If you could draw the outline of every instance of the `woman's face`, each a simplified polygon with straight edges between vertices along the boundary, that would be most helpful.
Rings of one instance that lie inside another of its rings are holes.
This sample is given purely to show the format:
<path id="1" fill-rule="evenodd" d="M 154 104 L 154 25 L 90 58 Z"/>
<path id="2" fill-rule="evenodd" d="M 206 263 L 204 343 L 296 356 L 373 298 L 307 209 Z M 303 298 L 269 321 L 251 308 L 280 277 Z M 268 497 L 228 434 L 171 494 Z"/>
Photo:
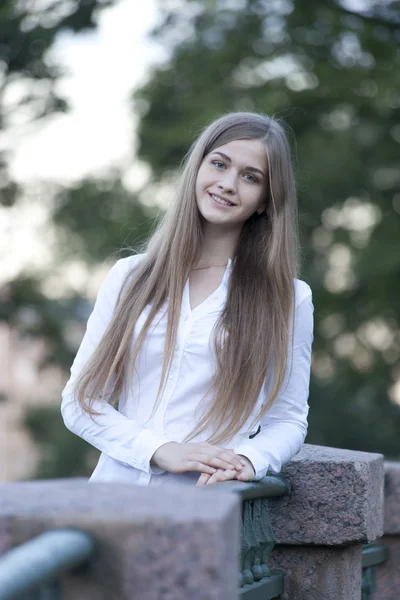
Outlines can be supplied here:
<path id="1" fill-rule="evenodd" d="M 215 225 L 228 226 L 241 225 L 256 212 L 261 213 L 266 207 L 266 193 L 268 181 L 266 149 L 260 140 L 235 140 L 216 148 L 204 158 L 198 173 L 196 183 L 196 197 L 198 209 L 206 221 Z"/>

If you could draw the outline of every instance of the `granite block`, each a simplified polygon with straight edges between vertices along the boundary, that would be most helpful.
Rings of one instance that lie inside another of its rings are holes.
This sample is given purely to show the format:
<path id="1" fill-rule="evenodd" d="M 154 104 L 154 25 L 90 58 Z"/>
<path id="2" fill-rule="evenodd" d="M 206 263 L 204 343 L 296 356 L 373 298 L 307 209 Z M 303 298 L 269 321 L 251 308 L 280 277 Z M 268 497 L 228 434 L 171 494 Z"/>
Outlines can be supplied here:
<path id="1" fill-rule="evenodd" d="M 6 517 L 11 525 L 12 542 L 16 546 L 48 529 L 63 528 L 79 528 L 92 534 L 97 542 L 98 550 L 94 559 L 84 571 L 63 577 L 63 597 L 67 600 L 159 600 L 187 600 L 231 600 L 237 596 L 237 581 L 239 566 L 240 506 L 238 497 L 215 490 L 205 494 L 200 490 L 183 486 L 163 486 L 158 488 L 126 485 L 89 484 L 71 481 L 49 481 L 4 485 L 0 491 L 0 525 Z"/>
<path id="2" fill-rule="evenodd" d="M 316 446 L 306 444 L 300 452 L 284 469 L 282 473 L 289 480 L 291 487 L 290 495 L 269 500 L 271 521 L 278 543 L 300 545 L 342 545 L 371 542 L 383 534 L 383 505 L 384 475 L 382 455 L 363 452 Z"/>
<path id="3" fill-rule="evenodd" d="M 376 541 L 387 546 L 389 551 L 388 559 L 383 563 L 375 568 L 376 585 L 376 589 L 374 593 L 374 600 L 398 600 L 400 587 L 400 536 L 395 535 L 395 536 L 386 535 Z"/>
<path id="4" fill-rule="evenodd" d="M 384 532 L 389 535 L 396 534 L 400 534 L 400 462 L 389 461 L 385 461 L 385 496 L 384 519 Z"/>
<path id="5" fill-rule="evenodd" d="M 270 560 L 270 566 L 274 569 L 283 569 L 285 574 L 284 583 L 284 590 L 280 600 L 361 600 L 361 560 L 362 544 L 344 548 L 277 546 L 273 551 Z"/>

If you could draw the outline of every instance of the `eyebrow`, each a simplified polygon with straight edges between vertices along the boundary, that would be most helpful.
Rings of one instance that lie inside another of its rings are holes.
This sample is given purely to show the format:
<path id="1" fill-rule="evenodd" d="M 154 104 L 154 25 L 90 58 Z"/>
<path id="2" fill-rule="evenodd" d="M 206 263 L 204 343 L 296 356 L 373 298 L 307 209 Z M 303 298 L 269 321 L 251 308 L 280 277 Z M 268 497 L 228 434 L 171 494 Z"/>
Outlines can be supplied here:
<path id="1" fill-rule="evenodd" d="M 265 173 L 261 170 L 255 167 L 250 166 L 246 166 L 244 170 L 261 174 L 265 179 Z M 223 158 L 230 163 L 232 162 L 231 158 L 225 154 L 219 151 L 214 151 L 210 154 L 217 154 L 221 156 Z"/>

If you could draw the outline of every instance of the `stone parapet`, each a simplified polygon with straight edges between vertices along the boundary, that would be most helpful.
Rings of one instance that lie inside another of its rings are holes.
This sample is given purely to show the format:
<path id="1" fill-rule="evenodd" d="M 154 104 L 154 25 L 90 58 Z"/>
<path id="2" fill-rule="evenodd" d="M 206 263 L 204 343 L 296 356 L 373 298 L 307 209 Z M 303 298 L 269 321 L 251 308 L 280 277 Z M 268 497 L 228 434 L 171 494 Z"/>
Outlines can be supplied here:
<path id="1" fill-rule="evenodd" d="M 56 480 L 7 484 L 0 487 L 0 553 L 49 529 L 58 528 L 78 528 L 93 534 L 98 543 L 99 551 L 87 571 L 63 577 L 63 599 L 68 600 L 135 600 L 187 600 L 232 600 L 238 596 L 241 500 L 239 494 L 228 492 L 230 486 L 216 485 L 206 490 L 187 486 L 133 486 L 120 484 L 90 483 L 78 480 Z M 357 600 L 361 600 L 361 551 L 363 543 L 374 541 L 383 534 L 383 499 L 384 479 L 383 456 L 376 454 L 307 445 L 285 468 L 283 473 L 291 492 L 286 496 L 251 501 L 244 507 L 243 516 L 249 508 L 255 539 L 249 541 L 270 553 L 270 538 L 266 528 L 268 514 L 277 543 L 270 557 L 270 567 L 284 571 L 284 591 L 281 600 L 339 600 Z M 257 578 L 264 564 L 252 545 L 243 548 L 244 568 L 252 572 L 257 586 L 262 580 Z M 398 493 L 398 467 L 394 464 L 392 480 L 387 473 L 390 506 L 395 507 Z M 392 546 L 397 556 L 396 535 L 392 535 Z M 392 597 L 377 596 L 377 600 L 392 600 Z M 393 515 L 385 523 L 396 524 Z"/>
<path id="2" fill-rule="evenodd" d="M 300 452 L 285 468 L 282 474 L 290 481 L 291 495 L 270 500 L 270 510 L 271 522 L 278 544 L 293 545 L 312 545 L 335 546 L 372 542 L 383 533 L 383 508 L 384 478 L 383 455 L 310 445 L 306 444 Z"/>
<path id="3" fill-rule="evenodd" d="M 389 551 L 389 555 L 387 561 L 376 569 L 376 590 L 375 594 L 376 600 L 398 600 L 400 587 L 400 462 L 389 461 L 385 461 L 385 488 L 384 511 L 384 536 L 378 542 L 385 545 Z"/>
<path id="4" fill-rule="evenodd" d="M 281 546 L 276 547 L 271 556 L 270 563 L 271 567 L 283 569 L 285 574 L 284 591 L 280 600 L 361 600 L 361 557 L 362 545 L 358 544 L 354 546 L 342 547 L 315 547 Z"/>
<path id="5" fill-rule="evenodd" d="M 0 532 L 4 531 L 3 550 L 26 541 L 48 529 L 59 528 L 78 528 L 93 534 L 98 543 L 98 551 L 89 569 L 83 573 L 64 577 L 63 596 L 66 600 L 132 600 L 136 598 L 143 600 L 187 600 L 231 600 L 236 597 L 239 565 L 240 506 L 238 497 L 216 490 L 203 495 L 198 489 L 185 486 L 142 487 L 117 484 L 92 484 L 71 480 L 3 484 L 0 491 Z"/>
<path id="6" fill-rule="evenodd" d="M 385 534 L 394 535 L 400 535 L 400 462 L 389 461 L 385 461 L 385 492 L 384 527 Z"/>

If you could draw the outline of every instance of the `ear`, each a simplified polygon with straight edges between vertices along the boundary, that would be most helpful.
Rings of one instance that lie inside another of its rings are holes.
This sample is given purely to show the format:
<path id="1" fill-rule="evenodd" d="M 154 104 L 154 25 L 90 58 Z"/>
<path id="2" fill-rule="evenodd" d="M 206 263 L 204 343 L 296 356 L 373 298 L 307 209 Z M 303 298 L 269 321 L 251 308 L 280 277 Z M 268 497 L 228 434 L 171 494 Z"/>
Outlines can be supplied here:
<path id="1" fill-rule="evenodd" d="M 267 206 L 263 205 L 258 209 L 257 208 L 256 214 L 259 215 L 260 215 L 266 211 L 266 207 Z"/>

